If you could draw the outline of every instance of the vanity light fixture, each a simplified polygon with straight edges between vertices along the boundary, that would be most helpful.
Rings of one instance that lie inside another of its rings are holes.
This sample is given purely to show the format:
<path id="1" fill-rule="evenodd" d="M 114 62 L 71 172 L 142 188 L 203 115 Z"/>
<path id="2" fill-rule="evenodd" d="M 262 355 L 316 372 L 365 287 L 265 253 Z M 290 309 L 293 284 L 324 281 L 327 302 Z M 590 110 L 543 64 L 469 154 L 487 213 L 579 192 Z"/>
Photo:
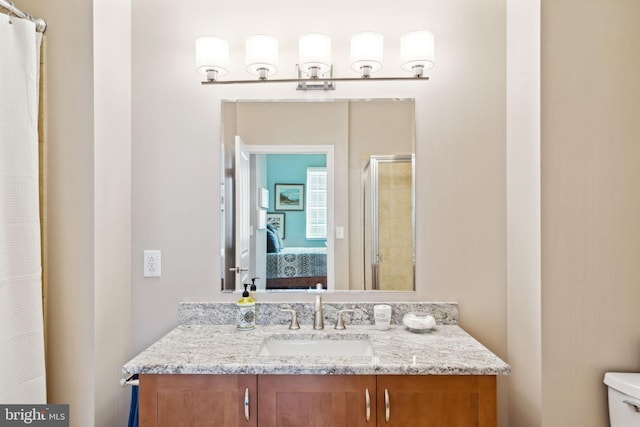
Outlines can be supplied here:
<path id="1" fill-rule="evenodd" d="M 278 45 L 277 40 L 273 37 L 265 35 L 254 35 L 246 39 L 246 68 L 249 73 L 258 76 L 260 80 L 266 80 L 267 78 L 276 74 L 278 70 Z"/>
<path id="2" fill-rule="evenodd" d="M 297 90 L 307 90 L 311 89 L 328 90 L 335 89 L 335 81 L 361 81 L 429 80 L 423 73 L 434 66 L 434 35 L 427 31 L 413 31 L 402 36 L 400 45 L 401 69 L 410 72 L 412 76 L 396 77 L 376 77 L 372 75 L 383 68 L 383 36 L 373 32 L 365 32 L 354 34 L 351 38 L 351 69 L 359 74 L 359 77 L 334 77 L 331 56 L 331 38 L 325 34 L 311 33 L 302 35 L 299 40 L 298 51 L 297 78 L 270 79 L 278 72 L 278 43 L 275 38 L 265 35 L 253 35 L 246 39 L 245 49 L 246 70 L 259 78 L 252 80 L 220 80 L 228 74 L 229 62 L 229 45 L 225 40 L 215 37 L 201 37 L 196 40 L 196 60 L 198 72 L 207 76 L 203 84 L 283 83 L 290 82 L 297 83 Z"/>
<path id="3" fill-rule="evenodd" d="M 299 67 L 301 71 L 311 78 L 317 78 L 321 75 L 325 74 L 331 69 L 331 38 L 327 35 L 315 33 L 311 33 L 300 36 L 299 43 Z"/>
<path id="4" fill-rule="evenodd" d="M 415 31 L 403 35 L 401 38 L 401 68 L 406 71 L 413 71 L 415 77 L 423 75 L 424 70 L 430 69 L 435 65 L 434 58 L 434 41 L 433 34 L 427 31 Z"/>
<path id="5" fill-rule="evenodd" d="M 372 73 L 377 72 L 382 69 L 383 63 L 383 36 L 377 33 L 371 32 L 364 32 L 355 34 L 351 38 L 351 66 L 353 70 L 361 74 L 362 78 L 370 78 Z"/>
<path id="6" fill-rule="evenodd" d="M 227 41 L 216 37 L 207 37 L 198 38 L 196 41 L 196 61 L 197 71 L 206 75 L 208 81 L 216 81 L 218 77 L 222 77 L 228 74 L 229 60 L 229 46 Z"/>

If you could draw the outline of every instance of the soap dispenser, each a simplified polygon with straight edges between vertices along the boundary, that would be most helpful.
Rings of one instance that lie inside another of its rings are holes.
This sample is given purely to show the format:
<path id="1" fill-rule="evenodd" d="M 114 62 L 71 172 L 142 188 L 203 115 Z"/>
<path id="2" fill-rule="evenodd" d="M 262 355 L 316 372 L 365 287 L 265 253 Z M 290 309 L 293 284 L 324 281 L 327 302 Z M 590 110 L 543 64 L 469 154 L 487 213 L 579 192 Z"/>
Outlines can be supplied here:
<path id="1" fill-rule="evenodd" d="M 244 290 L 241 299 L 237 303 L 237 330 L 250 330 L 255 328 L 256 322 L 255 301 L 250 297 L 248 289 L 247 291 L 248 284 L 244 284 Z"/>
<path id="2" fill-rule="evenodd" d="M 255 282 L 257 278 L 258 279 L 260 278 L 258 277 L 252 277 L 251 279 L 252 283 L 250 286 L 250 296 L 255 302 L 255 293 L 257 290 L 257 286 Z"/>

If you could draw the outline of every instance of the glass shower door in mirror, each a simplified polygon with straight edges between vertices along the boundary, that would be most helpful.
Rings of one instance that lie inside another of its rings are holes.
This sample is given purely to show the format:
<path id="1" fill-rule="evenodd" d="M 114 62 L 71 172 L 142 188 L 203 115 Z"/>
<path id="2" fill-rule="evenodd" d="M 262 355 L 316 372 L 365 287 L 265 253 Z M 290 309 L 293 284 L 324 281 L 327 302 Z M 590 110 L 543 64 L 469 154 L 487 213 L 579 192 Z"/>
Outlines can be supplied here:
<path id="1" fill-rule="evenodd" d="M 364 219 L 363 224 L 364 246 L 364 284 L 366 290 L 384 290 L 407 291 L 414 289 L 414 272 L 415 268 L 414 255 L 414 192 L 413 155 L 372 155 L 362 171 Z"/>

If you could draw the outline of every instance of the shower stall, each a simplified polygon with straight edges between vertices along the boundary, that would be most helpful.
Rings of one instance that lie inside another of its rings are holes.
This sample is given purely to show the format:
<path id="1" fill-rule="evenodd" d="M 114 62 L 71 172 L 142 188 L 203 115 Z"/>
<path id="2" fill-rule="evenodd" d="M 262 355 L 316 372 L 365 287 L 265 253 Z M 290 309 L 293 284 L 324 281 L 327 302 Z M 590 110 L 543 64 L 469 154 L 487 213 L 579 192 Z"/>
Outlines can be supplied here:
<path id="1" fill-rule="evenodd" d="M 395 155 L 371 155 L 362 169 L 363 227 L 364 290 L 372 290 L 411 291 L 415 289 L 415 193 L 414 154 L 399 154 Z"/>

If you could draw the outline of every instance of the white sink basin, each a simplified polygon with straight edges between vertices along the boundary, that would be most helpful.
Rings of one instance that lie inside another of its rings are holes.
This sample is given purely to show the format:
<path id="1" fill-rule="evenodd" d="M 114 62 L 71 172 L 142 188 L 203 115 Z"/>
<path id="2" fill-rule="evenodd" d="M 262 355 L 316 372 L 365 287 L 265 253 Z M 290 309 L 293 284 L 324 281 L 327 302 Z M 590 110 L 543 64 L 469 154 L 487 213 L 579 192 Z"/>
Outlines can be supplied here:
<path id="1" fill-rule="evenodd" d="M 346 337 L 343 336 L 333 337 L 329 335 L 323 336 L 274 336 L 264 339 L 258 351 L 258 356 L 373 356 L 373 351 L 371 342 L 368 337 L 364 336 Z"/>

